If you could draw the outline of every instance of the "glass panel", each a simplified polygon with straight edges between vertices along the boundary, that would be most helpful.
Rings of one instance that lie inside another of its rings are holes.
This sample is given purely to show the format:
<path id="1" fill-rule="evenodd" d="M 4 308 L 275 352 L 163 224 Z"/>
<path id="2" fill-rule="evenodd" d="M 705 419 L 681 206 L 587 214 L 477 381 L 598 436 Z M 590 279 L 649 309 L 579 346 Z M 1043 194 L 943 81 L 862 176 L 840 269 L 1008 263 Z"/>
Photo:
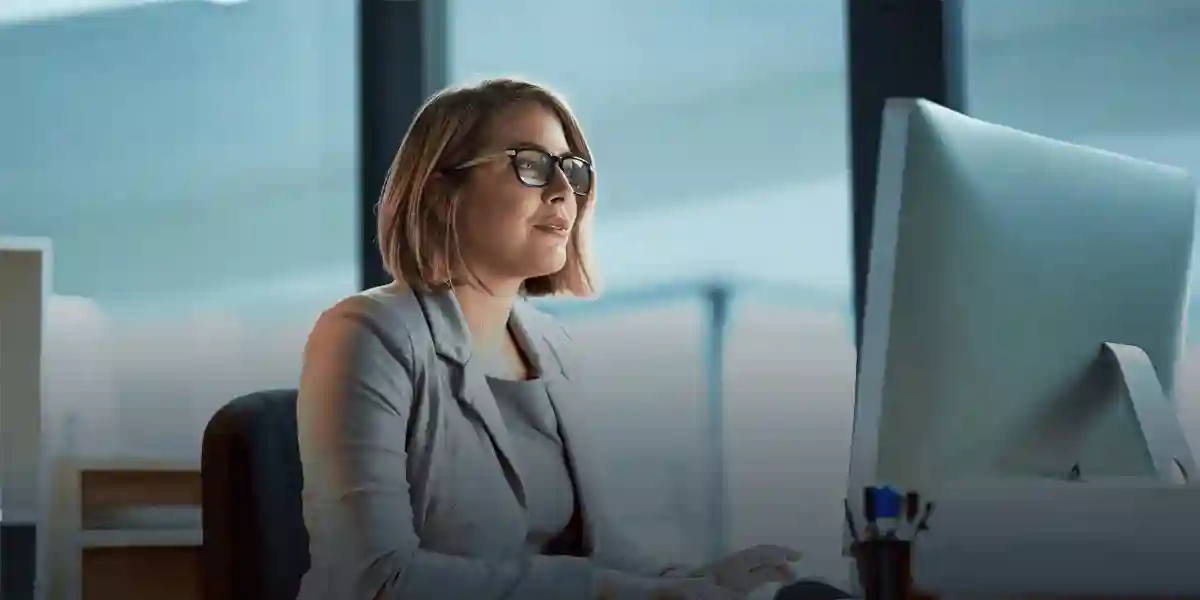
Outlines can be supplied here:
<path id="1" fill-rule="evenodd" d="M 1120 0 L 1028 0 L 997 2 L 970 0 L 965 6 L 967 96 L 970 111 L 978 117 L 1053 137 L 1183 168 L 1200 175 L 1200 60 L 1195 41 L 1200 38 L 1200 3 L 1184 0 L 1160 0 L 1153 2 L 1128 2 Z M 1192 448 L 1200 447 L 1200 350 L 1195 329 L 1198 318 L 1189 318 L 1188 345 L 1179 368 L 1176 395 Z M 1191 313 L 1198 306 L 1193 299 Z"/>
<path id="2" fill-rule="evenodd" d="M 353 3 L 298 0 L 227 6 L 179 3 L 0 28 L 0 76 L 9 92 L 0 94 L 0 182 L 0 234 L 50 237 L 54 245 L 54 299 L 50 306 L 46 391 L 54 449 L 82 454 L 197 459 L 202 430 L 215 409 L 235 396 L 262 388 L 295 386 L 303 340 L 318 311 L 357 288 L 355 10 Z"/>
<path id="3" fill-rule="evenodd" d="M 703 557 L 715 531 L 704 526 L 708 493 L 705 480 L 714 467 L 705 445 L 661 444 L 663 435 L 704 438 L 708 420 L 705 408 L 705 311 L 669 304 L 632 318 L 636 299 L 700 296 L 711 284 L 732 285 L 735 290 L 766 284 L 795 284 L 801 308 L 806 295 L 823 298 L 819 317 L 799 319 L 786 310 L 756 315 L 739 309 L 731 326 L 735 365 L 727 367 L 731 510 L 731 541 L 741 545 L 769 539 L 796 544 L 827 543 L 829 527 L 840 527 L 842 512 L 825 498 L 792 493 L 807 473 L 836 473 L 830 493 L 841 497 L 847 460 L 833 450 L 797 455 L 795 444 L 754 441 L 777 438 L 779 423 L 806 433 L 810 423 L 851 417 L 850 392 L 798 395 L 808 384 L 823 388 L 854 368 L 848 331 L 830 347 L 812 345 L 839 336 L 818 324 L 828 313 L 835 321 L 850 304 L 849 224 L 842 2 L 690 0 L 587 2 L 452 0 L 449 12 L 451 81 L 462 84 L 490 76 L 519 75 L 546 83 L 565 95 L 579 115 L 595 153 L 599 195 L 595 243 L 606 293 L 598 306 L 612 305 L 578 322 L 606 335 L 605 347 L 584 349 L 613 356 L 606 365 L 588 367 L 608 373 L 600 390 L 622 398 L 594 402 L 596 430 L 618 452 L 642 457 L 611 473 L 613 490 L 637 490 L 635 526 L 649 545 L 659 538 L 691 542 L 691 554 Z M 772 329 L 773 318 L 805 352 L 778 351 L 776 360 L 758 360 L 780 342 Z M 815 567 L 828 577 L 844 577 L 846 570 L 833 559 L 841 540 L 834 540 Z M 777 465 L 803 463 L 796 476 L 767 481 L 757 475 L 762 464 Z M 558 38 L 569 46 L 569 60 L 553 60 Z M 773 494 L 771 509 L 758 516 L 755 499 Z M 672 359 L 647 365 L 632 359 L 648 353 Z M 668 393 L 648 392 L 659 380 L 674 381 Z M 849 446 L 848 432 L 829 443 L 833 449 Z M 767 516 L 789 525 L 771 528 L 759 517 Z M 576 342 L 582 347 L 597 343 L 589 332 Z M 647 525 L 680 528 L 671 536 Z M 667 478 L 662 465 L 679 465 Z"/>
<path id="4" fill-rule="evenodd" d="M 744 293 L 736 304 L 729 338 L 725 376 L 726 422 L 733 546 L 779 542 L 805 551 L 802 572 L 845 584 L 848 574 L 847 563 L 841 556 L 843 504 L 849 456 L 855 374 L 853 319 L 844 296 L 814 293 L 796 285 L 777 289 Z"/>
<path id="5" fill-rule="evenodd" d="M 654 553 L 695 562 L 705 558 L 709 540 L 705 500 L 706 442 L 698 434 L 703 428 L 705 394 L 703 364 L 699 357 L 705 334 L 703 308 L 697 300 L 667 301 L 654 308 L 619 307 L 612 313 L 569 317 L 573 340 L 582 353 L 586 392 L 580 403 L 596 441 L 597 458 L 602 466 L 602 489 L 614 515 Z M 634 336 L 656 343 L 630 344 L 629 339 Z"/>

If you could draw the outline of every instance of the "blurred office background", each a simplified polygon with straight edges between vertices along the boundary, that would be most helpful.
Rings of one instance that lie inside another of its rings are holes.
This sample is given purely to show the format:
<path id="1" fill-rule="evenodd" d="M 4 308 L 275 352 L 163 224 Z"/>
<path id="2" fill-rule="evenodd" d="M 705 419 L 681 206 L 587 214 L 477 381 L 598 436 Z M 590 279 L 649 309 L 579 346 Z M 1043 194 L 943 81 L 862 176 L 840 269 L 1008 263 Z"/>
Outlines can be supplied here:
<path id="1" fill-rule="evenodd" d="M 845 19 L 842 0 L 605 0 L 553 4 L 543 0 L 446 0 L 429 41 L 440 56 L 431 81 L 453 84 L 506 73 L 527 76 L 561 90 L 580 115 L 596 153 L 601 185 L 596 241 L 606 295 L 593 305 L 552 304 L 573 326 L 594 383 L 588 404 L 595 435 L 603 436 L 616 509 L 657 550 L 691 560 L 705 557 L 717 535 L 729 546 L 776 541 L 805 549 L 809 573 L 839 579 L 846 575 L 839 548 L 855 371 Z M 360 287 L 358 3 L 323 0 L 248 0 L 238 3 L 173 2 L 37 19 L 18 1 L 0 29 L 0 234 L 53 239 L 56 299 L 50 308 L 48 396 L 55 454 L 198 458 L 200 435 L 210 415 L 230 398 L 255 389 L 295 386 L 304 339 L 319 311 Z M 965 108 L 980 118 L 1200 171 L 1200 3 L 1187 0 L 965 0 L 961 25 Z M 1184 362 L 1178 393 L 1193 445 L 1200 443 L 1200 370 Z M 715 473 L 722 473 L 724 533 L 712 513 Z"/>

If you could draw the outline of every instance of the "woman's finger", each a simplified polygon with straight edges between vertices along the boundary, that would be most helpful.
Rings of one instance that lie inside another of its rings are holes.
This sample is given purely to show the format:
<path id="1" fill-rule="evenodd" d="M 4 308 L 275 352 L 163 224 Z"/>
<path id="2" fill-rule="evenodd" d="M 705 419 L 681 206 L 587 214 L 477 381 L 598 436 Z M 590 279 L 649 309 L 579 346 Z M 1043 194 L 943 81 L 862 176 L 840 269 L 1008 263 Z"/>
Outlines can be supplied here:
<path id="1" fill-rule="evenodd" d="M 803 553 L 797 550 L 783 546 L 771 546 L 773 552 L 780 557 L 786 562 L 794 562 L 801 559 L 803 555 Z"/>
<path id="2" fill-rule="evenodd" d="M 775 581 L 785 583 L 790 583 L 796 579 L 795 572 L 787 565 L 766 565 L 749 570 L 749 573 L 754 580 L 760 582 Z"/>
<path id="3" fill-rule="evenodd" d="M 762 565 L 770 564 L 774 565 L 783 564 L 796 561 L 802 557 L 802 553 L 796 550 L 782 546 L 776 545 L 761 545 L 750 548 L 746 552 L 746 557 L 751 563 Z"/>
<path id="4" fill-rule="evenodd" d="M 783 565 L 775 567 L 775 569 L 782 579 L 779 580 L 786 583 L 794 582 L 797 578 L 796 572 L 792 569 L 790 565 Z"/>

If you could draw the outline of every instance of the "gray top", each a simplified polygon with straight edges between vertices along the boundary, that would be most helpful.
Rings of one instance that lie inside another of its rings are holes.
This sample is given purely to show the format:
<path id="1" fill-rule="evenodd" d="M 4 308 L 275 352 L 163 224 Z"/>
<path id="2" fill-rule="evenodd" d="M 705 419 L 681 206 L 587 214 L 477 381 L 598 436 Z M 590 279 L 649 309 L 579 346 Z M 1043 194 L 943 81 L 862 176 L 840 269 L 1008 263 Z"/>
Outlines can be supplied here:
<path id="1" fill-rule="evenodd" d="M 489 376 L 488 381 L 511 439 L 518 468 L 525 477 L 526 505 L 529 528 L 527 547 L 532 553 L 539 553 L 547 543 L 565 529 L 573 515 L 575 502 L 573 484 L 567 465 L 562 442 L 558 432 L 558 420 L 548 395 L 544 381 L 540 379 L 524 381 L 498 378 Z"/>

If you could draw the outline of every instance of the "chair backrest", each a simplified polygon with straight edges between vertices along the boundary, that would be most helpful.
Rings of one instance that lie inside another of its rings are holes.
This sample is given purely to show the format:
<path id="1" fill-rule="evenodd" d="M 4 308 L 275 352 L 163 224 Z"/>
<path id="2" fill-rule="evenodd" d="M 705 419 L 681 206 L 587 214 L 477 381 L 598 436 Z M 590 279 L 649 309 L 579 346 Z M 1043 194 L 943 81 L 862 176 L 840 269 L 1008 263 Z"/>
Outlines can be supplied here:
<path id="1" fill-rule="evenodd" d="M 301 497 L 303 482 L 297 442 L 296 390 L 272 390 L 254 393 L 235 399 L 216 412 L 205 429 L 202 445 L 202 477 L 204 597 L 208 600 L 295 600 L 301 577 L 309 569 L 308 536 L 303 521 Z"/>

